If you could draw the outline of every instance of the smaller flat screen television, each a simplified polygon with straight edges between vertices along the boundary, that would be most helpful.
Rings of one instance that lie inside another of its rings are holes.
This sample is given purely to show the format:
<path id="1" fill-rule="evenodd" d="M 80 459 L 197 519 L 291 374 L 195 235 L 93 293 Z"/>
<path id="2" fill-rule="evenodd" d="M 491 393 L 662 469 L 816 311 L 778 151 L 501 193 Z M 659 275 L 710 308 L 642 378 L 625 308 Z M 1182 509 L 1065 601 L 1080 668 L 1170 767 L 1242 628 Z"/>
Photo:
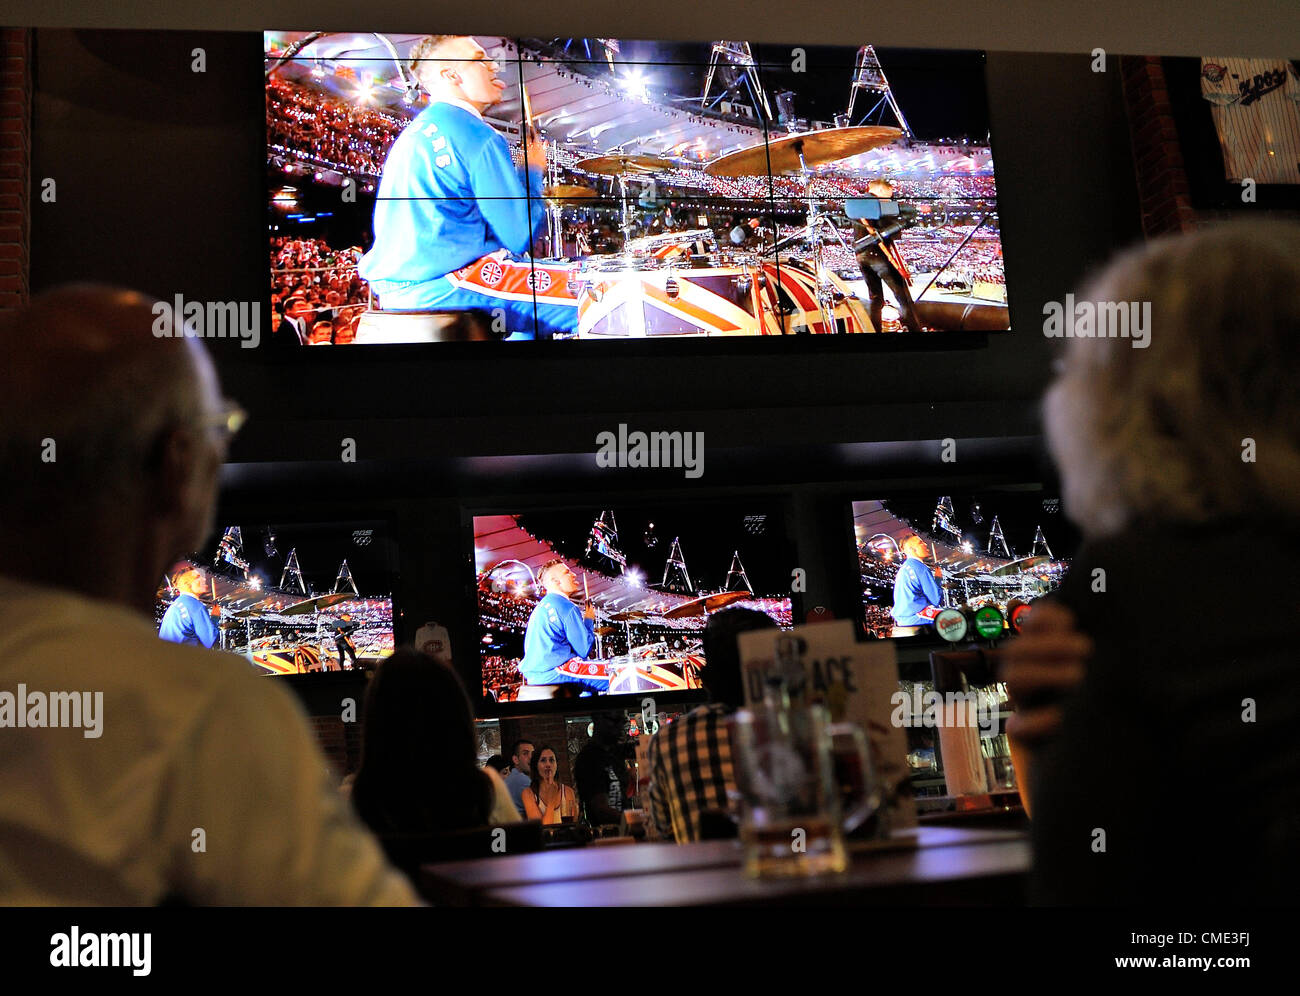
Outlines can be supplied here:
<path id="1" fill-rule="evenodd" d="M 154 604 L 160 638 L 240 654 L 261 674 L 282 675 L 371 668 L 394 651 L 392 594 L 397 574 L 396 548 L 386 523 L 373 521 L 291 524 L 242 519 L 224 522 L 205 549 L 179 561 L 160 582 Z"/>
<path id="2" fill-rule="evenodd" d="M 920 493 L 852 502 L 852 509 L 863 623 L 868 638 L 935 637 L 935 618 L 944 608 L 962 608 L 971 624 L 968 638 L 975 638 L 975 612 L 986 606 L 997 606 L 1007 627 L 1022 621 L 1030 603 L 1060 587 L 1079 538 L 1060 512 L 1060 498 L 1035 490 L 1007 489 L 948 495 Z"/>

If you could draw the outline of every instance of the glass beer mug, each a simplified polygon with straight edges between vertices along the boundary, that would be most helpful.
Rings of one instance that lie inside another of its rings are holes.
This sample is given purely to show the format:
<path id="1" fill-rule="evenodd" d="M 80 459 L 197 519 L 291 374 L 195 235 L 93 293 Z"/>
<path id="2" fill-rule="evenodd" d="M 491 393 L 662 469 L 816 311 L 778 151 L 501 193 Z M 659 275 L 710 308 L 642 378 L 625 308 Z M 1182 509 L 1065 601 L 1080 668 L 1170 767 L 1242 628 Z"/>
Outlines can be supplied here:
<path id="1" fill-rule="evenodd" d="M 845 871 L 848 864 L 844 836 L 864 823 L 880 806 L 880 795 L 872 770 L 865 736 L 855 724 L 831 724 L 826 710 L 822 705 L 783 706 L 769 701 L 738 712 L 732 721 L 732 740 L 738 791 L 742 803 L 740 832 L 746 874 L 752 877 L 806 876 Z"/>

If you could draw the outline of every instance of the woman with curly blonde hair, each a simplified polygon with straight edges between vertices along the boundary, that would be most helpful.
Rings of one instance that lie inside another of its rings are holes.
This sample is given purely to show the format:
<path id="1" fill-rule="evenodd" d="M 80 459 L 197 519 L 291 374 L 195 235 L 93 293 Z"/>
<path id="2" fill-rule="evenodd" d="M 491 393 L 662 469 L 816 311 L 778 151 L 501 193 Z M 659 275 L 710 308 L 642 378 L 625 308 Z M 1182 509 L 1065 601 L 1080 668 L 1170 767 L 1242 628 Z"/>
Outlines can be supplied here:
<path id="1" fill-rule="evenodd" d="M 1230 224 L 1151 243 L 1121 255 L 1078 298 L 1095 306 L 1150 305 L 1144 348 L 1130 338 L 1103 336 L 1069 339 L 1058 376 L 1043 401 L 1046 436 L 1060 473 L 1066 513 L 1080 526 L 1086 541 L 1056 599 L 1037 610 L 1039 629 L 1007 648 L 1009 684 L 1021 703 L 1022 735 L 1034 744 L 1030 789 L 1035 853 L 1033 900 L 1046 903 L 1293 902 L 1300 883 L 1300 741 L 1300 676 L 1293 647 L 1300 597 L 1300 226 L 1265 221 Z"/>

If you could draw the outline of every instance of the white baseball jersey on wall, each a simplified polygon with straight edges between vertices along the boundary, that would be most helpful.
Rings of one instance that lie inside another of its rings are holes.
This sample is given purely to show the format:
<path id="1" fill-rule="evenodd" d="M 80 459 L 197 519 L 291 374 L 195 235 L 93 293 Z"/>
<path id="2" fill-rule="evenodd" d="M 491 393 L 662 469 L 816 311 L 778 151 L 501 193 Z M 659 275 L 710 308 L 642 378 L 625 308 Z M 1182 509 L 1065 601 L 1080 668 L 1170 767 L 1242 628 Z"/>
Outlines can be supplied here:
<path id="1" fill-rule="evenodd" d="M 446 666 L 452 666 L 449 636 L 447 628 L 435 622 L 428 622 L 417 631 L 414 642 L 414 647 Z"/>
<path id="2" fill-rule="evenodd" d="M 1285 59 L 1233 58 L 1206 57 L 1201 60 L 1201 93 L 1209 102 L 1223 154 L 1226 177 L 1233 182 L 1249 178 L 1261 184 L 1300 184 L 1300 79 L 1291 63 Z"/>

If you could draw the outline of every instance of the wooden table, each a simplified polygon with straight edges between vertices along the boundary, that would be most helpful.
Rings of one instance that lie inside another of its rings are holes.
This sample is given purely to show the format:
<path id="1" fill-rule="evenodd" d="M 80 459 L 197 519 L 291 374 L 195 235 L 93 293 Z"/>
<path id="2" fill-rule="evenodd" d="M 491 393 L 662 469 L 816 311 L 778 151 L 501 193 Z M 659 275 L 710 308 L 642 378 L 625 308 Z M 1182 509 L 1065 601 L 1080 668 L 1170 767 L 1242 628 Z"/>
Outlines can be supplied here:
<path id="1" fill-rule="evenodd" d="M 756 881 L 743 876 L 741 850 L 738 841 L 716 841 L 682 845 L 667 843 L 535 853 L 425 866 L 421 871 L 422 886 L 435 903 L 450 905 L 585 906 L 798 905 L 1021 905 L 1031 856 L 1026 835 L 1014 831 L 925 826 L 901 833 L 887 844 L 850 845 L 852 864 L 845 874 L 808 879 Z"/>

